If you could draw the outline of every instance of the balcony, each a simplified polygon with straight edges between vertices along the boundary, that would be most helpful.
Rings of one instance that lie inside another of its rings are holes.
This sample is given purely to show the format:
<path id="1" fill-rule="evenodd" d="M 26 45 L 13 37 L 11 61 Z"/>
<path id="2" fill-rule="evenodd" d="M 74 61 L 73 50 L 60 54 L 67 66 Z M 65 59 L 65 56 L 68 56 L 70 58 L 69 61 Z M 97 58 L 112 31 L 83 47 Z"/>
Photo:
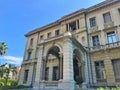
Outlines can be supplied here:
<path id="1" fill-rule="evenodd" d="M 92 33 L 98 31 L 98 26 L 94 26 L 96 27 L 91 27 L 90 29 L 90 33 Z"/>
<path id="2" fill-rule="evenodd" d="M 104 25 L 104 29 L 106 29 L 110 28 L 114 26 L 114 22 L 108 22 L 110 23 L 105 23 Z"/>
<path id="3" fill-rule="evenodd" d="M 33 50 L 33 45 L 28 45 L 30 46 L 26 49 L 29 51 Z"/>
<path id="4" fill-rule="evenodd" d="M 120 47 L 120 41 L 118 41 L 118 42 L 106 44 L 106 45 L 95 46 L 90 48 L 91 51 L 96 51 L 109 49 Z"/>
<path id="5" fill-rule="evenodd" d="M 61 35 L 55 36 L 41 40 L 38 41 L 38 45 L 40 45 L 48 42 L 57 40 L 63 38 L 63 34 L 59 34 Z"/>
<path id="6" fill-rule="evenodd" d="M 27 64 L 37 62 L 37 59 L 31 60 L 33 59 L 29 60 L 23 60 L 22 64 Z"/>

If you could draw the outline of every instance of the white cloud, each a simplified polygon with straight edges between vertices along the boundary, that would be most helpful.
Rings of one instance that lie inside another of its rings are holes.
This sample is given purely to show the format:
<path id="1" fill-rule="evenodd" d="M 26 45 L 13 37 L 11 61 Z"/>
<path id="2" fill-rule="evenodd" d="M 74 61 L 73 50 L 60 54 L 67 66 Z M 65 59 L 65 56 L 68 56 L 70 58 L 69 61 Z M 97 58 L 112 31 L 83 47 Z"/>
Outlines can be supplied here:
<path id="1" fill-rule="evenodd" d="M 0 60 L 2 60 L 2 62 L 7 63 L 16 64 L 17 65 L 21 65 L 21 63 L 23 59 L 22 57 L 9 56 L 0 56 Z"/>

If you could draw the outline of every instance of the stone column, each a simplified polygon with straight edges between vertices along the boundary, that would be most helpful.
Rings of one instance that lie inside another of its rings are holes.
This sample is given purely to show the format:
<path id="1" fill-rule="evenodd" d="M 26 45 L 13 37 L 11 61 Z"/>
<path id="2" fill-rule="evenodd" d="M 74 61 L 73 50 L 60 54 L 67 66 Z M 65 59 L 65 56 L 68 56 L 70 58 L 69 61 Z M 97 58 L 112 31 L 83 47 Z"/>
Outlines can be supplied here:
<path id="1" fill-rule="evenodd" d="M 24 66 L 22 65 L 20 72 L 20 79 L 18 83 L 18 85 L 22 85 L 23 83 L 24 78 L 24 74 L 25 70 L 24 72 Z"/>
<path id="2" fill-rule="evenodd" d="M 63 81 L 61 85 L 59 85 L 59 88 L 63 88 L 67 90 L 74 90 L 75 83 L 73 73 L 73 50 L 72 41 L 68 38 L 70 37 L 66 37 L 64 38 L 63 51 Z"/>
<path id="3" fill-rule="evenodd" d="M 29 69 L 29 71 L 27 83 L 29 85 L 31 85 L 32 81 L 33 70 L 33 66 L 34 65 L 30 64 Z"/>
<path id="4" fill-rule="evenodd" d="M 52 75 L 53 73 L 53 66 L 50 62 L 49 67 L 49 81 L 52 81 L 53 77 Z"/>
<path id="5" fill-rule="evenodd" d="M 105 57 L 106 55 L 104 63 L 105 67 L 106 74 L 107 82 L 108 86 L 110 84 L 111 85 L 115 83 L 114 70 L 113 71 L 112 61 L 111 61 L 109 56 L 106 54 Z"/>
<path id="6" fill-rule="evenodd" d="M 43 53 L 43 46 L 41 46 L 39 47 L 38 58 L 37 63 L 36 72 L 35 83 L 33 88 L 37 88 L 36 89 L 40 88 L 40 83 L 42 80 L 42 76 L 43 64 L 43 60 L 42 59 L 43 55 L 42 57 Z"/>
<path id="7" fill-rule="evenodd" d="M 60 80 L 64 79 L 63 78 L 63 53 L 60 53 L 60 59 L 59 63 L 60 61 L 60 67 L 59 65 L 60 69 Z"/>
<path id="8" fill-rule="evenodd" d="M 78 63 L 79 71 L 79 75 L 81 75 L 82 79 L 85 80 L 84 71 L 84 63 Z"/>
<path id="9" fill-rule="evenodd" d="M 43 58 L 43 67 L 42 72 L 43 72 L 42 76 L 42 80 L 46 81 L 45 80 L 45 76 L 46 64 L 46 60 L 44 56 Z"/>
<path id="10" fill-rule="evenodd" d="M 70 30 L 69 24 L 67 24 L 67 25 L 68 29 L 68 33 Z"/>
<path id="11" fill-rule="evenodd" d="M 90 79 L 89 81 L 90 77 L 89 71 L 90 73 L 89 69 L 90 70 L 89 68 L 88 59 L 87 53 L 84 53 L 84 63 L 85 61 L 84 66 L 85 78 L 85 79 L 82 85 L 82 88 L 87 88 L 88 83 L 89 85 Z"/>
<path id="12" fill-rule="evenodd" d="M 78 21 L 76 19 L 76 30 L 78 30 Z"/>

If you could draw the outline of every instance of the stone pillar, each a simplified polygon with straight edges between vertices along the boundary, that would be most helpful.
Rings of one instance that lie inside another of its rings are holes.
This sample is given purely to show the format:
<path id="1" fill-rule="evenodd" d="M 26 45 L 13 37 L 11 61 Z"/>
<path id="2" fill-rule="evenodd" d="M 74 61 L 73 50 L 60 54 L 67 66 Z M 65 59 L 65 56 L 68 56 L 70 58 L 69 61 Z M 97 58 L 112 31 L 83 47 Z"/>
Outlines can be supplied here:
<path id="1" fill-rule="evenodd" d="M 78 21 L 76 19 L 76 30 L 78 30 Z"/>
<path id="2" fill-rule="evenodd" d="M 79 71 L 79 75 L 81 75 L 82 79 L 85 80 L 84 69 L 84 63 L 80 63 L 82 62 L 78 63 Z"/>
<path id="3" fill-rule="evenodd" d="M 67 90 L 74 90 L 75 84 L 73 73 L 73 50 L 72 41 L 68 38 L 70 37 L 66 37 L 64 38 L 63 53 L 63 80 L 61 85 L 59 85 L 59 88 L 63 88 Z"/>
<path id="4" fill-rule="evenodd" d="M 38 55 L 38 59 L 37 63 L 36 72 L 35 83 L 33 88 L 37 88 L 36 89 L 40 88 L 40 83 L 42 80 L 42 75 L 43 71 L 42 73 L 43 67 L 43 60 L 42 59 L 43 55 L 42 57 L 43 53 L 43 46 L 40 46 L 39 49 Z"/>
<path id="5" fill-rule="evenodd" d="M 69 23 L 68 25 L 67 23 L 68 31 L 70 31 Z"/>
<path id="6" fill-rule="evenodd" d="M 49 81 L 52 81 L 53 77 L 52 75 L 53 73 L 53 66 L 50 62 L 49 67 Z"/>
<path id="7" fill-rule="evenodd" d="M 22 85 L 23 83 L 24 78 L 24 74 L 25 70 L 24 72 L 24 66 L 22 65 L 20 73 L 20 78 L 18 84 L 18 85 Z"/>
<path id="8" fill-rule="evenodd" d="M 60 53 L 60 80 L 64 79 L 63 78 L 63 53 Z"/>
<path id="9" fill-rule="evenodd" d="M 42 72 L 43 72 L 42 76 L 42 80 L 46 81 L 45 80 L 45 76 L 46 64 L 46 59 L 47 58 L 43 57 L 43 68 Z"/>
<path id="10" fill-rule="evenodd" d="M 29 67 L 29 71 L 27 83 L 29 86 L 31 85 L 32 81 L 33 70 L 33 66 L 32 63 Z"/>
<path id="11" fill-rule="evenodd" d="M 95 62 L 94 58 L 90 58 L 92 59 L 92 70 L 93 80 L 93 84 L 97 83 L 96 75 Z"/>
<path id="12" fill-rule="evenodd" d="M 114 72 L 113 68 L 112 63 L 108 55 L 106 53 L 105 61 L 104 62 L 106 74 L 107 82 L 108 85 L 114 84 L 115 82 Z"/>
<path id="13" fill-rule="evenodd" d="M 87 88 L 87 84 L 88 86 L 90 79 L 89 81 L 90 77 L 89 71 L 90 73 L 89 69 L 88 60 L 87 53 L 84 53 L 84 63 L 85 61 L 84 66 L 85 78 L 85 80 L 82 85 L 82 88 Z"/>

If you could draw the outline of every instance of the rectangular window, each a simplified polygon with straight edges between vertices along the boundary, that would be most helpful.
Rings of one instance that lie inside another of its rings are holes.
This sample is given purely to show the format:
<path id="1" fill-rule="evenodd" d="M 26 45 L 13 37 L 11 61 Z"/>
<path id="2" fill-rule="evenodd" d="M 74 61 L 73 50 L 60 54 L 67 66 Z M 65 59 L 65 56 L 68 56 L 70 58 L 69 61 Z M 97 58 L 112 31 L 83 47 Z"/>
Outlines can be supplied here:
<path id="1" fill-rule="evenodd" d="M 47 80 L 48 82 L 49 78 L 49 68 L 48 66 L 45 70 L 45 80 Z"/>
<path id="2" fill-rule="evenodd" d="M 69 23 L 69 31 L 71 32 L 77 29 L 76 25 L 76 21 Z"/>
<path id="3" fill-rule="evenodd" d="M 95 27 L 96 25 L 96 18 L 94 17 L 89 19 L 90 23 L 90 27 Z"/>
<path id="4" fill-rule="evenodd" d="M 30 60 L 31 58 L 31 52 L 28 52 L 28 55 L 27 60 Z"/>
<path id="5" fill-rule="evenodd" d="M 94 36 L 92 37 L 93 45 L 94 46 L 100 46 L 99 37 L 98 36 Z"/>
<path id="6" fill-rule="evenodd" d="M 54 68 L 53 66 L 53 80 L 59 80 L 59 75 L 58 77 L 59 73 L 58 68 L 56 65 Z"/>
<path id="7" fill-rule="evenodd" d="M 80 28 L 79 25 L 79 20 L 77 20 L 77 22 L 78 30 Z"/>
<path id="8" fill-rule="evenodd" d="M 118 10 L 118 11 L 120 15 L 120 7 Z"/>
<path id="9" fill-rule="evenodd" d="M 70 31 L 71 32 L 76 30 L 80 28 L 79 24 L 79 20 L 76 20 L 71 22 L 67 24 L 66 25 L 66 31 Z"/>
<path id="10" fill-rule="evenodd" d="M 104 14 L 103 13 L 104 23 L 108 23 L 112 21 L 111 18 L 110 12 L 108 12 Z"/>
<path id="11" fill-rule="evenodd" d="M 99 61 L 95 62 L 96 77 L 98 82 L 104 82 L 106 78 L 106 74 L 105 70 L 104 63 L 103 61 Z"/>
<path id="12" fill-rule="evenodd" d="M 111 45 L 116 45 L 116 43 L 117 41 L 115 32 L 111 32 L 107 33 L 108 44 Z"/>
<path id="13" fill-rule="evenodd" d="M 33 45 L 33 40 L 35 39 L 31 38 L 30 43 L 30 45 Z"/>
<path id="14" fill-rule="evenodd" d="M 41 35 L 40 37 L 40 41 L 43 42 L 44 40 L 44 35 Z"/>
<path id="15" fill-rule="evenodd" d="M 58 30 L 55 31 L 55 36 L 58 36 L 60 33 L 60 31 Z"/>
<path id="16" fill-rule="evenodd" d="M 51 32 L 47 34 L 47 37 L 50 38 L 51 36 Z"/>
<path id="17" fill-rule="evenodd" d="M 29 70 L 25 70 L 24 74 L 24 78 L 23 83 L 27 83 L 28 76 Z"/>
<path id="18" fill-rule="evenodd" d="M 114 60 L 112 61 L 114 73 L 115 79 L 117 82 L 120 82 L 120 59 L 116 60 Z"/>

